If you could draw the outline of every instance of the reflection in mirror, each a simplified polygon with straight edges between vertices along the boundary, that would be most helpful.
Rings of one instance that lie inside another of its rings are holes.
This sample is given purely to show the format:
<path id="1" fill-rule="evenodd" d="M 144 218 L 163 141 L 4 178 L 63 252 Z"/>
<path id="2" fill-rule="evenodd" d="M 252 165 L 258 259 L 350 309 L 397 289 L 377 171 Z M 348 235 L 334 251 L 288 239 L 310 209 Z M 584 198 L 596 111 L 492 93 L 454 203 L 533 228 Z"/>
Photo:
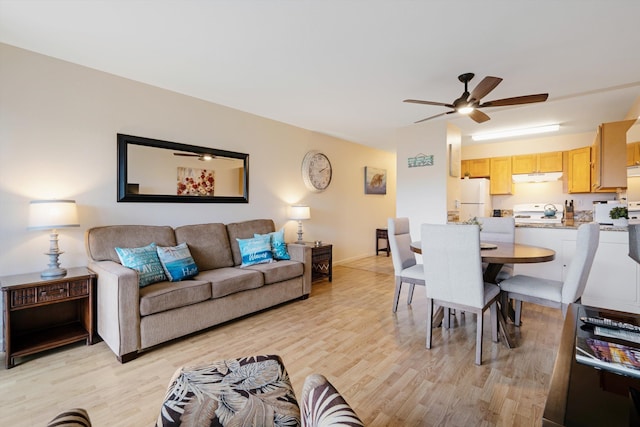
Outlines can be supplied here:
<path id="1" fill-rule="evenodd" d="M 248 203 L 248 155 L 246 154 L 119 134 L 118 135 L 118 201 L 147 202 L 196 202 L 219 203 Z"/>

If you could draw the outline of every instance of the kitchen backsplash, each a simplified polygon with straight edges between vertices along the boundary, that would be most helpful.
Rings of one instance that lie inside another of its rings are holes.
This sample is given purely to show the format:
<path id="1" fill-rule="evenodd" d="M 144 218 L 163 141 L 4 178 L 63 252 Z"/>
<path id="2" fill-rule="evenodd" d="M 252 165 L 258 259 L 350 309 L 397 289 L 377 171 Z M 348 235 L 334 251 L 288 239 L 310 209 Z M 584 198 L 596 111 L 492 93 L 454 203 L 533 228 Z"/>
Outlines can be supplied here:
<path id="1" fill-rule="evenodd" d="M 593 210 L 575 210 L 574 213 L 574 222 L 593 222 Z M 449 222 L 460 222 L 459 211 L 455 210 L 451 211 L 448 211 L 447 220 Z M 513 210 L 505 209 L 501 211 L 501 217 L 508 217 L 513 216 Z"/>

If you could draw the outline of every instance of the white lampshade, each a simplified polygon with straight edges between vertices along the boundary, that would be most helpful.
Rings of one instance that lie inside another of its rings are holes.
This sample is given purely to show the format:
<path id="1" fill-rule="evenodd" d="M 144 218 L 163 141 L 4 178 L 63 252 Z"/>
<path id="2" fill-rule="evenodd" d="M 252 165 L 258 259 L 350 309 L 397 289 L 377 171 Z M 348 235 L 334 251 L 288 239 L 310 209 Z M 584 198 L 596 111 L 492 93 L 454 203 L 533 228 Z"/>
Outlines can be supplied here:
<path id="1" fill-rule="evenodd" d="M 54 229 L 70 227 L 79 227 L 78 215 L 75 200 L 35 200 L 30 202 L 29 219 L 29 229 Z"/>
<path id="2" fill-rule="evenodd" d="M 289 219 L 296 220 L 305 220 L 310 219 L 310 210 L 309 206 L 301 205 L 294 205 L 289 207 Z"/>

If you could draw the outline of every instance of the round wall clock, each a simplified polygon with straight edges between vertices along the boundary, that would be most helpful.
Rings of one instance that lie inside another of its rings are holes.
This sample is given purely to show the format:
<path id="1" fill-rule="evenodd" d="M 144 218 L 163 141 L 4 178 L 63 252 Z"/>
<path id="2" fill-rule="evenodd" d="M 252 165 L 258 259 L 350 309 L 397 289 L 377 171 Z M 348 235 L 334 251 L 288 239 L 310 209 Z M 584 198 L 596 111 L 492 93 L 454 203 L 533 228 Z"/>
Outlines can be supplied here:
<path id="1" fill-rule="evenodd" d="M 332 169 L 330 161 L 326 155 L 318 151 L 309 151 L 304 157 L 302 164 L 302 174 L 305 185 L 312 191 L 324 191 L 329 185 L 332 178 Z"/>

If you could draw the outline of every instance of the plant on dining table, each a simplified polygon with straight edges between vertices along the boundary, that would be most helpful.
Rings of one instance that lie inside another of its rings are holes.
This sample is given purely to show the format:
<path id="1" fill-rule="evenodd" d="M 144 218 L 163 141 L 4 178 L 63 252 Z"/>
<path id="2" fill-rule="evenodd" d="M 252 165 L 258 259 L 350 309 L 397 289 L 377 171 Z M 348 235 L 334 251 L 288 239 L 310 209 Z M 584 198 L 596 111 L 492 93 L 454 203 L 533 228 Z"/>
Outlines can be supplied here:
<path id="1" fill-rule="evenodd" d="M 476 218 L 478 217 L 474 217 L 462 222 L 462 224 L 469 225 L 478 225 L 481 232 L 482 228 L 482 223 Z"/>

